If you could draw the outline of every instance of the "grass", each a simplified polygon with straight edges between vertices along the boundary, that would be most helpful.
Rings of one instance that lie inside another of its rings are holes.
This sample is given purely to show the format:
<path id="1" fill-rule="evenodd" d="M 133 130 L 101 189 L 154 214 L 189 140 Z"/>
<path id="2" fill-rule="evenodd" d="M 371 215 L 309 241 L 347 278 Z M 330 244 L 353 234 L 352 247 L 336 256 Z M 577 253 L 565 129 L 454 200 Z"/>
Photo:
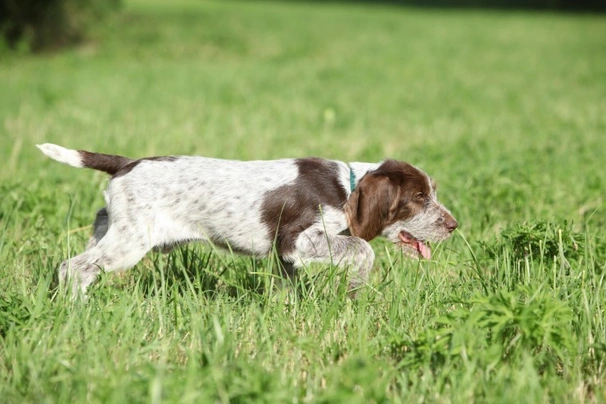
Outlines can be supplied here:
<path id="1" fill-rule="evenodd" d="M 90 33 L 94 39 L 75 50 L 38 56 L 3 54 L 0 65 L 0 251 L 0 396 L 6 402 L 598 402 L 606 400 L 606 212 L 604 207 L 606 128 L 606 23 L 604 16 L 405 8 L 365 4 L 252 2 L 158 2 L 128 1 L 123 13 Z M 412 162 L 432 174 L 440 185 L 440 197 L 461 223 L 455 236 L 435 248 L 432 262 L 411 262 L 380 239 L 373 242 L 377 257 L 371 282 L 355 301 L 349 300 L 334 268 L 314 267 L 302 271 L 297 285 L 277 287 L 272 260 L 252 260 L 194 244 L 167 255 L 152 253 L 131 271 L 103 276 L 85 304 L 72 302 L 52 288 L 54 268 L 84 247 L 95 211 L 103 204 L 104 175 L 59 165 L 43 157 L 33 145 L 42 142 L 138 157 L 159 154 L 197 154 L 227 158 L 256 159 L 316 155 L 345 160 L 378 161 L 388 156 Z"/>

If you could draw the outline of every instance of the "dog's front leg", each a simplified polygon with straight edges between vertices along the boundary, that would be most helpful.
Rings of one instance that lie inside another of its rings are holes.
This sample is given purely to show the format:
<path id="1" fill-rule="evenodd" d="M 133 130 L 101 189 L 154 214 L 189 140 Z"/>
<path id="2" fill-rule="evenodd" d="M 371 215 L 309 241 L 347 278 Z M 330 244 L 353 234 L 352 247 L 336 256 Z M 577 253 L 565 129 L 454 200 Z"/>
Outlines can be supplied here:
<path id="1" fill-rule="evenodd" d="M 295 251 L 284 258 L 293 262 L 295 267 L 300 267 L 312 262 L 329 263 L 342 267 L 347 268 L 349 277 L 349 288 L 350 292 L 354 291 L 367 282 L 374 260 L 374 252 L 368 242 L 360 238 L 352 236 L 336 235 L 330 235 L 317 228 L 309 228 L 298 236 L 295 245 Z"/>

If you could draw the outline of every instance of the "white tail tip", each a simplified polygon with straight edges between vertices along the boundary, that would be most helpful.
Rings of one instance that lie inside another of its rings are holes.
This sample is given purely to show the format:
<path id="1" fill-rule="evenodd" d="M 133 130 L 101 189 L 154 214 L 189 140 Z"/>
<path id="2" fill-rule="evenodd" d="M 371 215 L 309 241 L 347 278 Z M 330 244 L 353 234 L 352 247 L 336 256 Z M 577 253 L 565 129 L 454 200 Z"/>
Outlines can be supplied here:
<path id="1" fill-rule="evenodd" d="M 46 143 L 40 145 L 36 145 L 45 155 L 59 162 L 75 167 L 83 167 L 82 160 L 80 154 L 77 150 L 71 150 L 54 144 Z"/>

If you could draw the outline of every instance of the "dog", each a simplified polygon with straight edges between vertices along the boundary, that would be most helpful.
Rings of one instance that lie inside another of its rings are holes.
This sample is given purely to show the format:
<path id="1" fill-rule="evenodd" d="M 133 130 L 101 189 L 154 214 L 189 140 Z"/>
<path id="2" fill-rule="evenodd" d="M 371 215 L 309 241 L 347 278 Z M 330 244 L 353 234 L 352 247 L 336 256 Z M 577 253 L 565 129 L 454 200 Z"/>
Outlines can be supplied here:
<path id="1" fill-rule="evenodd" d="M 457 227 L 458 223 L 448 209 L 438 201 L 435 182 L 420 169 L 402 161 L 386 160 L 378 163 L 344 162 L 313 157 L 262 161 L 240 161 L 190 156 L 170 156 L 133 159 L 121 156 L 67 149 L 57 145 L 47 143 L 37 146 L 45 155 L 64 164 L 103 171 L 111 176 L 105 195 L 106 206 L 97 212 L 92 235 L 84 252 L 63 262 L 59 269 L 59 281 L 64 285 L 69 279 L 73 294 L 84 293 L 102 270 L 107 272 L 133 267 L 152 248 L 168 250 L 175 245 L 196 240 L 208 242 L 235 252 L 260 257 L 277 252 L 283 273 L 291 277 L 298 268 L 314 262 L 335 264 L 348 270 L 350 292 L 354 291 L 367 282 L 375 255 L 368 241 L 378 236 L 385 237 L 413 257 L 431 259 L 431 250 L 428 242 L 438 242 L 447 238 Z"/>

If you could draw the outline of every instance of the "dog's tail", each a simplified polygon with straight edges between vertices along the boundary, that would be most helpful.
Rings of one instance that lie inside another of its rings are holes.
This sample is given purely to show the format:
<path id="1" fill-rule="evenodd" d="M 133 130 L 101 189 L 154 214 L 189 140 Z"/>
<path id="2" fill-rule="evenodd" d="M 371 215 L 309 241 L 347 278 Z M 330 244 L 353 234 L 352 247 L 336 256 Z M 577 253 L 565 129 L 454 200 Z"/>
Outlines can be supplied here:
<path id="1" fill-rule="evenodd" d="M 59 162 L 75 167 L 85 167 L 105 172 L 111 175 L 115 174 L 126 165 L 135 161 L 126 157 L 115 155 L 111 155 L 80 150 L 71 150 L 54 144 L 47 143 L 36 146 L 46 155 Z"/>

